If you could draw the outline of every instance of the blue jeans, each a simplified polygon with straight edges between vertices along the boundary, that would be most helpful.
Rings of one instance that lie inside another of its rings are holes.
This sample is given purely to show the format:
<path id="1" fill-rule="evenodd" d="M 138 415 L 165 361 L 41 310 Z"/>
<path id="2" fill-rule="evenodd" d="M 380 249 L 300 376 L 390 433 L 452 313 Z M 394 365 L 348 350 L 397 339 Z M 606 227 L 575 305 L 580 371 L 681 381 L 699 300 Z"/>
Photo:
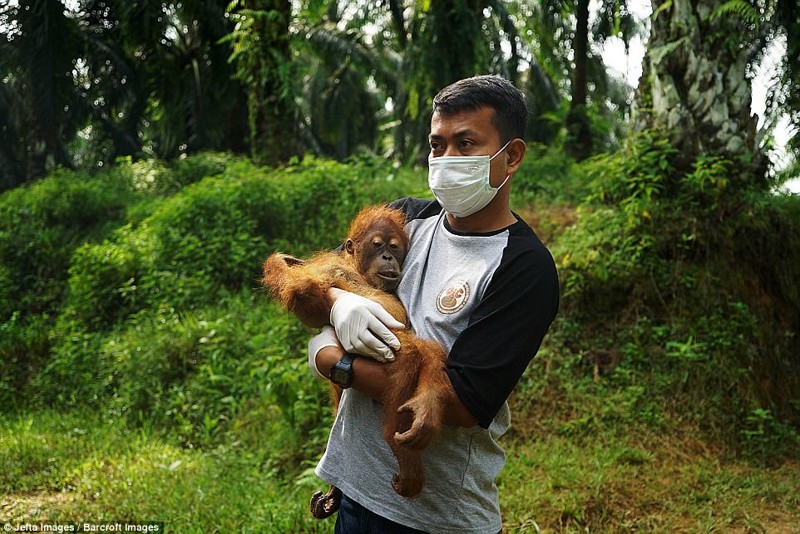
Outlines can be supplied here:
<path id="1" fill-rule="evenodd" d="M 424 534 L 424 531 L 419 530 L 404 526 L 382 517 L 368 510 L 345 495 L 342 495 L 340 508 L 337 517 L 334 534 Z"/>

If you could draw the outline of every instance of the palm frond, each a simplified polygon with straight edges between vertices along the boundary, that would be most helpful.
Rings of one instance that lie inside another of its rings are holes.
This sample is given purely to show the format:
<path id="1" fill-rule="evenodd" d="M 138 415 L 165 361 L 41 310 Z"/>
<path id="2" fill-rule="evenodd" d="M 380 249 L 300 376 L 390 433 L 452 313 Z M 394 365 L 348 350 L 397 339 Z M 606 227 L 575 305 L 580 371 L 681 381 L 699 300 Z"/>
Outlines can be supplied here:
<path id="1" fill-rule="evenodd" d="M 710 19 L 714 20 L 721 17 L 730 16 L 737 16 L 746 23 L 755 27 L 758 27 L 760 20 L 759 13 L 755 7 L 745 0 L 728 0 L 723 4 L 715 8 L 710 15 Z"/>

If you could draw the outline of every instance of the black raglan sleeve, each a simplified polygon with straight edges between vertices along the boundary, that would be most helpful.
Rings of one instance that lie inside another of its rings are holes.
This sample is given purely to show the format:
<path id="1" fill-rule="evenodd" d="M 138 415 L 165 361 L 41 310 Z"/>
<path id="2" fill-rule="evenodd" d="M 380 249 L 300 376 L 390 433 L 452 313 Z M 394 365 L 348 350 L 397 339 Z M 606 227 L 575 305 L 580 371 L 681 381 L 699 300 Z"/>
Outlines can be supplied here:
<path id="1" fill-rule="evenodd" d="M 425 218 L 429 216 L 438 214 L 441 210 L 440 205 L 435 201 L 409 197 L 404 197 L 388 204 L 389 208 L 400 209 L 405 214 L 407 222 L 418 218 Z"/>
<path id="2" fill-rule="evenodd" d="M 559 308 L 559 283 L 554 261 L 548 250 L 533 236 L 536 245 L 532 247 L 530 237 L 523 235 L 516 239 L 512 237 L 491 280 L 483 299 L 471 317 L 468 326 L 457 338 L 449 354 L 447 372 L 458 396 L 482 427 L 487 429 L 538 350 Z"/>

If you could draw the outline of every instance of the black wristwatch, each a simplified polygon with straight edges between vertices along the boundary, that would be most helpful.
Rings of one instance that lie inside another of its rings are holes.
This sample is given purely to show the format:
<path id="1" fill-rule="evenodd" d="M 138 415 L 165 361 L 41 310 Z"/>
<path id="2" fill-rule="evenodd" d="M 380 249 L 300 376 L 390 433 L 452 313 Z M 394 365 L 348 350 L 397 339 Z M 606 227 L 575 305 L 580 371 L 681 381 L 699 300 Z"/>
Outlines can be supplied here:
<path id="1" fill-rule="evenodd" d="M 333 365 L 328 375 L 328 379 L 342 388 L 345 389 L 349 388 L 352 384 L 353 380 L 353 365 L 354 355 L 347 353 L 345 353 L 338 362 Z"/>

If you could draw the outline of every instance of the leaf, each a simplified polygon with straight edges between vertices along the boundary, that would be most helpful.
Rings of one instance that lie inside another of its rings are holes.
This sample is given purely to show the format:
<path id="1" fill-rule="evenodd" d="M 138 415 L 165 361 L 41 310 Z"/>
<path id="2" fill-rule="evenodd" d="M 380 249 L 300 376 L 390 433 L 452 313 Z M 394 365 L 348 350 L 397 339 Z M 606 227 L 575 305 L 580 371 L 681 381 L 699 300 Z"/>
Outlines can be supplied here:
<path id="1" fill-rule="evenodd" d="M 729 0 L 718 7 L 711 13 L 710 18 L 712 21 L 723 16 L 736 15 L 745 22 L 754 26 L 757 28 L 759 25 L 759 15 L 755 8 L 747 2 L 743 0 Z"/>
<path id="2" fill-rule="evenodd" d="M 653 14 L 653 19 L 657 18 L 662 11 L 666 11 L 672 7 L 672 0 L 666 0 L 662 5 L 658 7 Z"/>
<path id="3" fill-rule="evenodd" d="M 681 46 L 689 43 L 689 36 L 685 35 L 679 39 L 653 49 L 650 54 L 651 60 L 655 63 L 659 63 L 664 57 L 673 52 Z"/>

